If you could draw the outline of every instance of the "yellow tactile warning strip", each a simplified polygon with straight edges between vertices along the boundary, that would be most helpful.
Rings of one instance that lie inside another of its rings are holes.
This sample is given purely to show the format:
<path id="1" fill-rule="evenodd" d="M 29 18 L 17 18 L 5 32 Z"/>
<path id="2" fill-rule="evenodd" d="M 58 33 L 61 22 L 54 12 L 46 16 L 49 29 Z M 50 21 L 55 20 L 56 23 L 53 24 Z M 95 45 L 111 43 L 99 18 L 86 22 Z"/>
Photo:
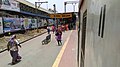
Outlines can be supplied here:
<path id="1" fill-rule="evenodd" d="M 72 32 L 72 30 L 69 35 L 62 48 L 55 61 L 53 65 L 51 66 L 54 67 L 58 67 L 59 64 L 63 54 L 66 48 L 68 42 L 70 38 L 70 36 Z"/>

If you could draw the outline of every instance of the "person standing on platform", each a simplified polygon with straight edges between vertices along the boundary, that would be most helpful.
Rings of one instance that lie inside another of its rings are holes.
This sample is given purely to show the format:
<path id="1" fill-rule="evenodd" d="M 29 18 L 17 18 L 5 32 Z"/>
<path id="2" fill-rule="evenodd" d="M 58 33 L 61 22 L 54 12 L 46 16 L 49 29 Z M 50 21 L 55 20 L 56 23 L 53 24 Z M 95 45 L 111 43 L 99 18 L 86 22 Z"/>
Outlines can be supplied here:
<path id="1" fill-rule="evenodd" d="M 61 38 L 62 40 L 62 31 L 59 29 L 57 30 L 55 36 L 56 34 L 56 39 L 58 43 L 58 46 L 62 45 Z"/>
<path id="2" fill-rule="evenodd" d="M 10 51 L 10 54 L 12 58 L 12 64 L 16 64 L 15 63 L 20 61 L 21 57 L 20 55 L 19 57 L 18 51 L 18 49 L 19 51 L 18 46 L 21 47 L 21 46 L 17 40 L 16 37 L 16 35 L 13 35 L 9 41 L 7 45 L 7 50 Z"/>
<path id="3" fill-rule="evenodd" d="M 68 24 L 66 24 L 65 27 L 66 27 L 66 31 L 70 30 L 68 28 Z"/>
<path id="4" fill-rule="evenodd" d="M 50 34 L 50 28 L 48 26 L 47 29 L 48 34 Z"/>
<path id="5" fill-rule="evenodd" d="M 55 30 L 55 26 L 53 24 L 52 29 L 54 35 Z"/>

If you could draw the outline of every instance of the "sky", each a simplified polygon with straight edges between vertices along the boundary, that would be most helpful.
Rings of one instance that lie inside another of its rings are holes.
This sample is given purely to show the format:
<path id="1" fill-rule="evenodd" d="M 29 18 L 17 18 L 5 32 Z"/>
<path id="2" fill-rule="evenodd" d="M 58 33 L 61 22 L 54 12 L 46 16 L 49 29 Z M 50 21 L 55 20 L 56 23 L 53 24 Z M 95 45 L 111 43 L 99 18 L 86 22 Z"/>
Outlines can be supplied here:
<path id="1" fill-rule="evenodd" d="M 53 4 L 56 4 L 56 10 L 60 13 L 64 12 L 64 2 L 69 1 L 80 1 L 78 0 L 26 0 L 34 4 L 36 2 L 41 2 L 48 1 L 48 3 L 45 3 L 41 4 L 41 7 L 47 9 L 51 8 L 52 10 L 53 8 Z M 73 5 L 71 4 L 67 4 L 66 8 L 66 12 L 73 12 L 74 10 L 73 9 Z M 75 12 L 78 12 L 78 4 L 76 4 L 75 8 Z"/>

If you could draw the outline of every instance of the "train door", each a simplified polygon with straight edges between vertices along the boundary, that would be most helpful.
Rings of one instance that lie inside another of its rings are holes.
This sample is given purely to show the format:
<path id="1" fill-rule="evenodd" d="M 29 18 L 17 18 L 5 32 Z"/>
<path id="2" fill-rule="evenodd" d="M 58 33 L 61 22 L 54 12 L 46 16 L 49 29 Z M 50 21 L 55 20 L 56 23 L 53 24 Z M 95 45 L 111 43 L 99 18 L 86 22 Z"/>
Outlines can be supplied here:
<path id="1" fill-rule="evenodd" d="M 83 20 L 82 25 L 82 30 L 81 43 L 81 54 L 80 67 L 84 67 L 84 63 L 85 55 L 85 46 L 86 34 L 86 28 L 87 16 L 87 10 L 83 13 L 83 17 L 82 22 Z"/>

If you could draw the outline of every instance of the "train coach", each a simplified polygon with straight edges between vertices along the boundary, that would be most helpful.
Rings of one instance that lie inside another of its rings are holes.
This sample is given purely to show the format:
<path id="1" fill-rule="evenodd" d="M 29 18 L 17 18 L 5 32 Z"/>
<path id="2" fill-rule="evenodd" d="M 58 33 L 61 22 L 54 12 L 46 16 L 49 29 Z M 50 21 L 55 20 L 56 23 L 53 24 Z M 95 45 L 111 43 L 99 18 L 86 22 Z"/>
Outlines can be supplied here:
<path id="1" fill-rule="evenodd" d="M 79 66 L 82 67 L 120 67 L 120 34 L 119 36 L 120 32 L 120 0 L 80 0 L 79 5 L 79 28 L 80 30 L 79 35 L 80 35 L 79 39 L 80 43 L 79 44 L 81 49 L 79 53 L 80 54 L 79 57 L 80 58 L 79 61 L 80 61 Z"/>

